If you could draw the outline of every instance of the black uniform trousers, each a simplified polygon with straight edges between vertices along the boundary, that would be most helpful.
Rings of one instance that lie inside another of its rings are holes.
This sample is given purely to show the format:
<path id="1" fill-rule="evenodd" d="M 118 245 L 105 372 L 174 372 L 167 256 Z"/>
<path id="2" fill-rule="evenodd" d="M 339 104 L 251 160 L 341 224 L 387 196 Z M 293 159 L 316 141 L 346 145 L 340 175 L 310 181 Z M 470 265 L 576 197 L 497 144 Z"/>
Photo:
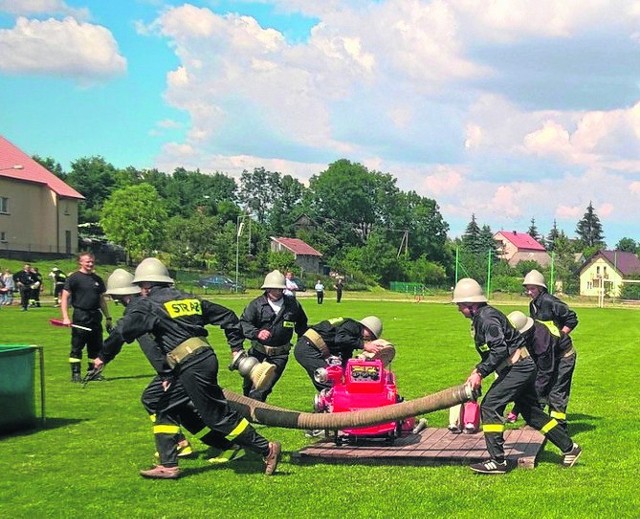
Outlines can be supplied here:
<path id="1" fill-rule="evenodd" d="M 554 378 L 552 382 L 552 388 L 548 396 L 549 412 L 551 416 L 556 419 L 563 428 L 567 429 L 567 417 L 566 413 L 569 401 L 572 379 L 576 364 L 577 356 L 575 349 L 571 348 L 570 353 L 567 357 L 567 352 L 560 353 L 556 361 L 556 368 L 554 372 Z"/>
<path id="2" fill-rule="evenodd" d="M 529 357 L 518 362 L 512 366 L 501 371 L 498 378 L 493 383 L 482 400 L 481 405 L 482 426 L 488 451 L 491 458 L 499 462 L 504 461 L 504 420 L 503 416 L 507 403 L 514 401 L 527 424 L 543 433 L 550 441 L 564 452 L 568 451 L 573 447 L 573 442 L 564 429 L 559 426 L 558 422 L 540 409 L 535 388 L 536 368 L 534 361 Z"/>
<path id="3" fill-rule="evenodd" d="M 86 345 L 87 351 L 87 355 L 89 362 L 88 369 L 93 369 L 93 360 L 97 358 L 103 345 L 103 330 L 101 321 L 102 317 L 100 310 L 95 310 L 87 311 L 77 308 L 73 310 L 72 323 L 92 329 L 90 331 L 77 328 L 72 328 L 71 335 L 71 348 L 69 360 L 72 364 L 80 364 L 82 357 L 82 350 Z"/>
<path id="4" fill-rule="evenodd" d="M 165 408 L 163 420 L 165 426 L 177 426 L 179 430 L 181 426 L 188 430 L 192 434 L 198 436 L 203 443 L 217 449 L 224 450 L 230 449 L 233 445 L 222 434 L 208 429 L 194 407 L 179 380 L 175 379 L 171 383 L 172 388 L 164 404 Z M 163 379 L 159 376 L 155 376 L 142 393 L 141 402 L 155 426 L 157 419 L 156 412 L 159 404 L 166 392 L 163 386 Z M 171 452 L 159 452 L 161 463 L 171 459 Z M 183 434 L 178 431 L 177 436 L 178 441 L 184 440 Z"/>
<path id="5" fill-rule="evenodd" d="M 326 360 L 318 349 L 305 337 L 301 337 L 297 342 L 294 349 L 294 355 L 299 364 L 304 368 L 317 391 L 320 391 L 331 388 L 331 383 L 322 383 L 315 380 L 314 375 L 316 370 L 320 368 L 326 368 L 327 364 Z"/>
<path id="6" fill-rule="evenodd" d="M 269 356 L 251 347 L 248 351 L 248 355 L 255 358 L 261 362 L 266 361 L 275 366 L 275 375 L 271 383 L 266 387 L 261 390 L 255 390 L 250 379 L 244 378 L 243 385 L 243 394 L 248 397 L 259 401 L 265 402 L 268 396 L 272 391 L 276 383 L 281 377 L 287 365 L 289 357 L 289 352 L 282 354 Z"/>
<path id="7" fill-rule="evenodd" d="M 265 456 L 269 453 L 269 442 L 255 431 L 248 421 L 230 408 L 217 379 L 218 371 L 218 360 L 212 349 L 200 349 L 191 357 L 175 368 L 175 373 L 186 393 L 206 426 L 213 431 L 219 433 L 229 441 Z M 179 433 L 179 428 L 176 424 L 172 406 L 174 388 L 170 386 L 160 399 L 157 406 L 154 430 L 157 450 L 162 455 L 161 464 L 168 467 L 177 465 L 177 440 Z"/>

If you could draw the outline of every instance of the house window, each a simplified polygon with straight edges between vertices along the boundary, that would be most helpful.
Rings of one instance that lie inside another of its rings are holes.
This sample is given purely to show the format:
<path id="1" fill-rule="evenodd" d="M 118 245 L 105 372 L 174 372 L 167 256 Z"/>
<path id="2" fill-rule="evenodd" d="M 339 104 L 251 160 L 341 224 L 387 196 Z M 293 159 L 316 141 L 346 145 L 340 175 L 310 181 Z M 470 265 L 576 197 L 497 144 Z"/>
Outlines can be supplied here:
<path id="1" fill-rule="evenodd" d="M 9 199 L 6 197 L 0 197 L 0 213 L 8 214 L 9 212 L 8 207 L 8 203 Z"/>

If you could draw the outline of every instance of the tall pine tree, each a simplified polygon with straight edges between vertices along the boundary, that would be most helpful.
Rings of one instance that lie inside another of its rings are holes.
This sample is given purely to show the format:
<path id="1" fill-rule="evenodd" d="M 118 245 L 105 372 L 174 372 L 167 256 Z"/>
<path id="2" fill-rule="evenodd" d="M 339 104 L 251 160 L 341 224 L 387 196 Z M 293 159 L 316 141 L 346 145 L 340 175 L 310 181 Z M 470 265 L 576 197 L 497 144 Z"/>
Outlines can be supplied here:
<path id="1" fill-rule="evenodd" d="M 472 218 L 466 229 L 464 234 L 462 237 L 462 246 L 464 250 L 470 253 L 480 253 L 484 251 L 485 247 L 482 239 L 481 230 L 476 220 L 475 214 L 472 214 Z"/>
<path id="2" fill-rule="evenodd" d="M 590 202 L 582 219 L 578 223 L 576 229 L 576 233 L 579 239 L 585 247 L 604 247 L 605 245 L 602 225 L 593 207 L 592 202 Z"/>
<path id="3" fill-rule="evenodd" d="M 546 241 L 546 247 L 549 252 L 553 252 L 556 248 L 556 243 L 560 235 L 560 233 L 557 227 L 557 223 L 555 219 L 554 220 L 553 225 L 547 236 Z"/>

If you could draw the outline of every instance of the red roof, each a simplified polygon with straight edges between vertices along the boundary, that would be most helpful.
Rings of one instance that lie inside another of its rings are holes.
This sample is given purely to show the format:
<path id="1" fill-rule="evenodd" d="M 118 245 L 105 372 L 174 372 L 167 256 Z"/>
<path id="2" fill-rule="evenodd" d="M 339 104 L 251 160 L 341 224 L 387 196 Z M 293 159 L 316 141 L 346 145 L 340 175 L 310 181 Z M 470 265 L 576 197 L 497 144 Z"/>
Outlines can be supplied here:
<path id="1" fill-rule="evenodd" d="M 276 237 L 272 237 L 273 240 L 281 244 L 292 252 L 297 255 L 318 256 L 322 257 L 322 254 L 302 240 L 296 238 Z"/>
<path id="2" fill-rule="evenodd" d="M 0 177 L 9 178 L 22 181 L 47 185 L 53 191 L 61 197 L 69 198 L 84 199 L 82 195 L 74 189 L 30 157 L 3 137 L 0 135 Z M 13 169 L 17 165 L 23 166 L 21 169 Z"/>
<path id="3" fill-rule="evenodd" d="M 500 231 L 495 235 L 499 234 L 515 246 L 519 250 L 545 251 L 546 249 L 538 242 L 527 233 L 519 233 L 516 231 Z"/>

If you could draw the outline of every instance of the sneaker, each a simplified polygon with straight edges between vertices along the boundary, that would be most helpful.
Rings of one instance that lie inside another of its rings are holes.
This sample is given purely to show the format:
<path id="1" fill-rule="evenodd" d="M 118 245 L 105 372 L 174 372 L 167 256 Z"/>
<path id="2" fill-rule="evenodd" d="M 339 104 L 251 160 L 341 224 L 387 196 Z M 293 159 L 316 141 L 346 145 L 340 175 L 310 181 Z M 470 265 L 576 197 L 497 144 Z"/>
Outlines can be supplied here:
<path id="1" fill-rule="evenodd" d="M 269 442 L 269 451 L 267 455 L 264 459 L 265 465 L 265 475 L 272 475 L 275 471 L 279 461 L 281 452 L 281 444 L 278 442 Z"/>
<path id="2" fill-rule="evenodd" d="M 470 469 L 475 472 L 485 474 L 505 474 L 508 468 L 506 460 L 502 462 L 498 462 L 491 459 L 484 462 L 474 464 L 470 465 Z"/>
<path id="3" fill-rule="evenodd" d="M 192 456 L 194 453 L 193 449 L 189 442 L 186 439 L 179 442 L 177 446 L 177 456 L 184 458 Z M 160 455 L 157 450 L 154 454 L 155 459 L 160 459 Z"/>
<path id="4" fill-rule="evenodd" d="M 82 382 L 82 380 L 80 374 L 76 373 L 74 373 L 73 375 L 72 373 L 71 382 L 74 383 L 78 383 Z"/>
<path id="5" fill-rule="evenodd" d="M 162 465 L 157 465 L 151 469 L 145 470 L 140 470 L 140 475 L 146 478 L 159 479 L 175 479 L 179 478 L 180 474 L 180 470 L 178 466 L 170 467 L 166 467 Z"/>
<path id="6" fill-rule="evenodd" d="M 230 449 L 225 450 L 216 456 L 208 459 L 208 462 L 214 464 L 222 464 L 230 462 L 242 458 L 246 454 L 245 450 L 237 446 L 235 446 Z"/>
<path id="7" fill-rule="evenodd" d="M 518 418 L 518 414 L 511 412 L 507 415 L 506 421 L 509 423 L 514 423 L 516 422 Z"/>
<path id="8" fill-rule="evenodd" d="M 463 432 L 466 434 L 474 434 L 478 431 L 477 430 L 476 426 L 472 423 L 467 423 L 464 428 Z"/>
<path id="9" fill-rule="evenodd" d="M 461 434 L 462 432 L 462 431 L 457 425 L 453 424 L 452 424 L 448 426 L 448 429 L 451 433 L 456 434 Z"/>
<path id="10" fill-rule="evenodd" d="M 193 449 L 188 440 L 184 440 L 180 441 L 177 446 L 177 453 L 178 457 L 188 457 L 193 455 L 194 453 Z"/>
<path id="11" fill-rule="evenodd" d="M 573 466 L 581 455 L 582 451 L 581 447 L 577 444 L 573 442 L 573 446 L 571 450 L 567 452 L 563 452 L 563 459 L 562 463 L 563 467 L 569 468 Z"/>
<path id="12" fill-rule="evenodd" d="M 323 429 L 315 429 L 311 430 L 305 430 L 305 437 L 310 438 L 316 438 L 324 436 L 325 433 Z"/>

